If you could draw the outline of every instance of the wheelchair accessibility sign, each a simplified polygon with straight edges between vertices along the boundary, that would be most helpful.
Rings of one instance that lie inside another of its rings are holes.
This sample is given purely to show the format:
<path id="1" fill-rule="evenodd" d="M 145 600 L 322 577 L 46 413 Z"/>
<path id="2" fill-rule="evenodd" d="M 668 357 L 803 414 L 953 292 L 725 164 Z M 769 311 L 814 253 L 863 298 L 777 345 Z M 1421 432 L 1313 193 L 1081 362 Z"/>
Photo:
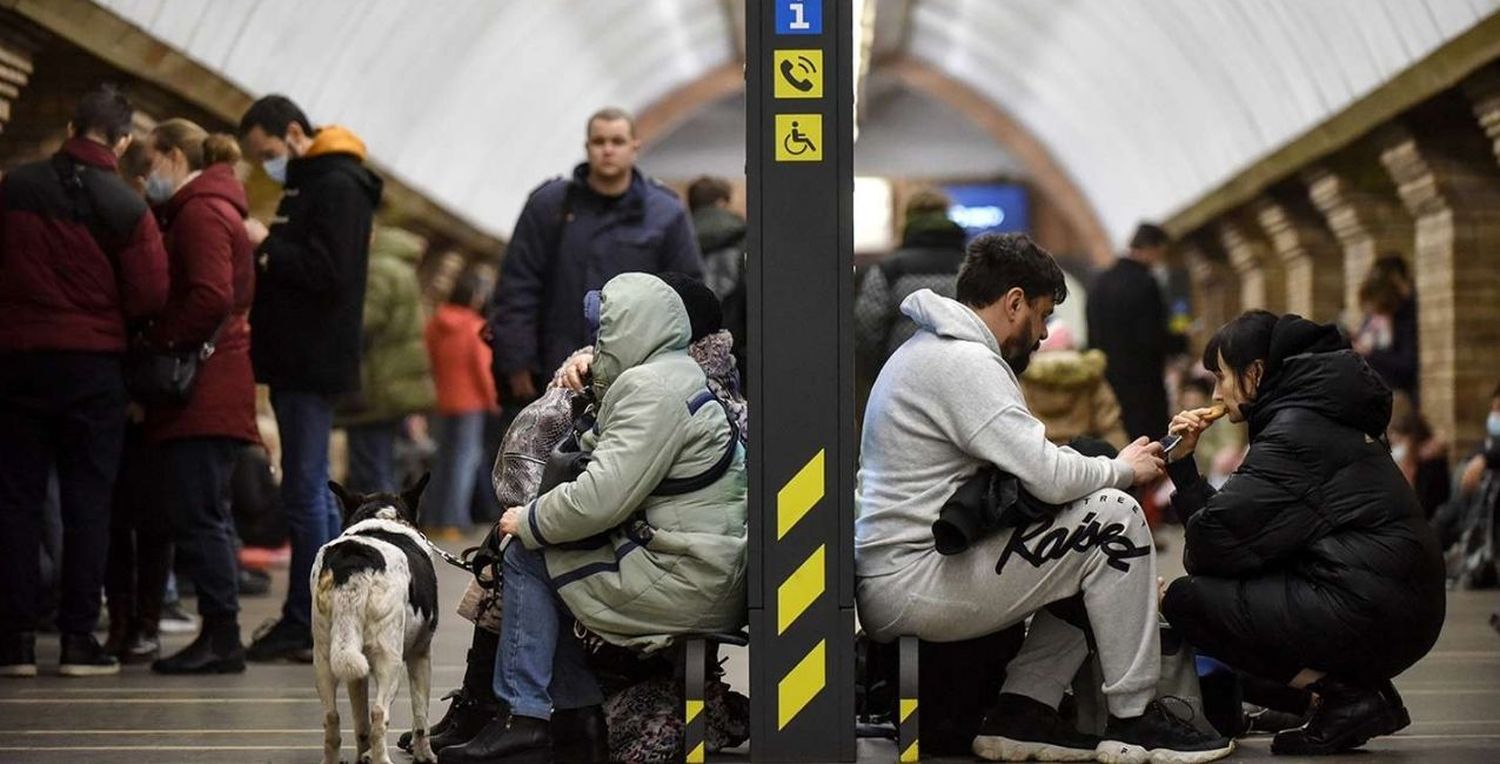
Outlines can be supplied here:
<path id="1" fill-rule="evenodd" d="M 822 160 L 822 114 L 776 114 L 775 119 L 775 131 L 776 137 L 775 160 L 779 162 L 818 162 Z"/>

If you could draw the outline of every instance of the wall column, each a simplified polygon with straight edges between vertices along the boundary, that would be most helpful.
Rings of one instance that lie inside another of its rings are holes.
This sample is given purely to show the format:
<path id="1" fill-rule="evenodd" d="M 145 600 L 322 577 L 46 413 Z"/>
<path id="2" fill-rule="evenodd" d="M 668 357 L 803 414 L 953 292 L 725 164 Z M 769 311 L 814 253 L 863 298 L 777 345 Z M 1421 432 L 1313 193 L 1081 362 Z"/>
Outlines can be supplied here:
<path id="1" fill-rule="evenodd" d="M 1220 222 L 1217 229 L 1220 241 L 1227 254 L 1229 262 L 1240 279 L 1240 302 L 1242 310 L 1263 309 L 1278 313 L 1284 312 L 1286 299 L 1285 271 L 1282 262 L 1252 224 L 1234 216 Z"/>
<path id="2" fill-rule="evenodd" d="M 1324 227 L 1320 218 L 1307 199 L 1302 187 L 1298 186 L 1285 193 L 1265 198 L 1254 206 L 1256 216 L 1267 238 L 1284 265 L 1286 278 L 1286 311 L 1319 322 L 1331 322 L 1339 319 L 1344 300 L 1344 266 L 1341 248 Z"/>

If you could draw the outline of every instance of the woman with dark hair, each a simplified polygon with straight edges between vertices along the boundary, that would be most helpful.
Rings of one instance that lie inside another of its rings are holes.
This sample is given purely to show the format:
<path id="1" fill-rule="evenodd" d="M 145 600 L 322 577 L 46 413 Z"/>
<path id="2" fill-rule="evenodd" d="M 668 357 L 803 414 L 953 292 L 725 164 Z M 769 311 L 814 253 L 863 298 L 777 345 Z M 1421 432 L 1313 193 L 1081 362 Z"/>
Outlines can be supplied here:
<path id="1" fill-rule="evenodd" d="M 1306 726 L 1277 734 L 1271 750 L 1279 754 L 1328 754 L 1357 747 L 1370 738 L 1395 732 L 1411 721 L 1390 680 L 1428 653 L 1441 630 L 1445 611 L 1444 568 L 1437 542 L 1383 438 L 1391 413 L 1391 391 L 1333 325 L 1317 325 L 1298 316 L 1251 311 L 1223 326 L 1208 344 L 1202 361 L 1216 376 L 1215 400 L 1226 407 L 1230 421 L 1249 423 L 1250 448 L 1243 464 L 1216 493 L 1201 479 L 1191 455 L 1208 421 L 1196 411 L 1175 416 L 1169 430 L 1184 436 L 1168 469 L 1178 489 L 1172 502 L 1186 523 L 1185 577 L 1173 582 L 1165 594 L 1161 612 L 1198 649 L 1245 673 L 1313 692 L 1318 699 Z"/>

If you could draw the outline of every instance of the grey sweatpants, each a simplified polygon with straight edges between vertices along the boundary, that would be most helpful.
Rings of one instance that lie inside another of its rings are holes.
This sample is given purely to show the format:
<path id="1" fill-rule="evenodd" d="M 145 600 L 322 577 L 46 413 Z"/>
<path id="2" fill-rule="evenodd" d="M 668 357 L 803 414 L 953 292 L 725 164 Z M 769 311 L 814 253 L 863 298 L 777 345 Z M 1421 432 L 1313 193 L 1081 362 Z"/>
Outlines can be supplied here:
<path id="1" fill-rule="evenodd" d="M 1008 666 L 1004 692 L 1019 693 L 1056 708 L 1088 652 L 1083 632 L 1041 608 L 1081 592 L 1099 653 L 1104 679 L 1103 690 L 1111 714 L 1124 718 L 1140 715 L 1153 698 L 1160 671 L 1155 559 L 1150 531 L 1138 504 L 1121 490 L 1105 489 L 1067 505 L 1050 523 L 1042 523 L 989 537 L 960 555 L 942 556 L 934 550 L 902 571 L 858 580 L 857 595 L 861 624 L 874 639 L 884 641 L 907 635 L 938 642 L 970 639 L 1005 629 L 1035 614 L 1021 651 Z"/>

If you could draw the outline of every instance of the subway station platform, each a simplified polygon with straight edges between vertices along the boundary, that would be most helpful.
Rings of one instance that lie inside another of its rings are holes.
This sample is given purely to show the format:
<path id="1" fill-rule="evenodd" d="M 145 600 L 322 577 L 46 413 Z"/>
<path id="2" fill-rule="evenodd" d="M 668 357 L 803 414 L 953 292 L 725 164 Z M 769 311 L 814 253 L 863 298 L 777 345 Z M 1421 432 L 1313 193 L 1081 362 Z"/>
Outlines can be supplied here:
<path id="1" fill-rule="evenodd" d="M 0 681 L 0 762 L 103 764 L 114 762 L 316 762 L 322 749 L 319 706 L 310 665 L 254 664 L 241 676 L 161 677 L 142 666 L 129 666 L 117 677 L 67 680 L 56 676 L 57 639 L 39 637 L 40 678 Z M 1452 592 L 1445 629 L 1434 651 L 1396 682 L 1409 704 L 1414 724 L 1398 735 L 1373 741 L 1365 752 L 1323 761 L 1394 762 L 1493 762 L 1500 756 L 1500 638 L 1487 621 L 1500 604 L 1500 594 L 1492 592 Z M 435 651 L 433 685 L 435 698 L 459 684 L 471 627 L 450 610 L 463 588 L 462 573 L 441 565 L 440 597 L 445 604 Z M 277 612 L 286 584 L 285 571 L 278 571 L 271 596 L 244 600 L 246 633 Z M 895 762 L 896 746 L 886 741 L 861 741 L 859 762 Z M 1244 740 L 1232 761 L 1271 761 L 1268 736 Z M 742 692 L 748 690 L 748 663 L 743 649 L 729 654 L 728 681 Z M 392 746 L 397 732 L 409 730 L 410 708 L 404 687 L 393 708 Z M 1179 572 L 1180 542 L 1158 557 L 1163 575 Z M 721 761 L 749 761 L 746 749 L 709 757 Z M 344 760 L 354 760 L 352 728 L 344 729 Z M 187 644 L 188 636 L 167 638 L 169 651 Z M 430 712 L 435 719 L 446 707 L 434 698 Z M 409 756 L 393 748 L 394 761 L 411 761 Z M 346 700 L 341 697 L 343 719 L 350 719 Z"/>

